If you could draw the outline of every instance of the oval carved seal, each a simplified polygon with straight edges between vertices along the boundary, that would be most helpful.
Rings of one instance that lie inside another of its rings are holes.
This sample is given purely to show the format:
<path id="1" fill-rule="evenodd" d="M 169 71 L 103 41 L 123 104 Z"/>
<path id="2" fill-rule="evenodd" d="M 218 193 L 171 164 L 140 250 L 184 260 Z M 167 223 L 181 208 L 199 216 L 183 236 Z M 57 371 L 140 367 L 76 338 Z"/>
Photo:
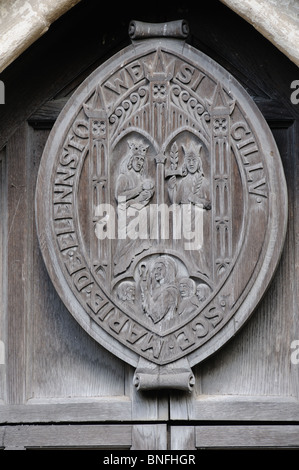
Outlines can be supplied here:
<path id="1" fill-rule="evenodd" d="M 171 26 L 172 37 L 161 37 L 161 27 L 152 28 L 157 34 L 142 36 L 142 23 L 136 26 L 141 35 L 134 37 L 135 23 L 129 27 L 133 43 L 111 58 L 92 73 L 73 94 L 58 118 L 49 136 L 40 165 L 36 195 L 36 217 L 41 249 L 52 282 L 69 311 L 90 335 L 114 354 L 134 366 L 142 359 L 158 366 L 171 364 L 184 358 L 192 366 L 206 358 L 231 338 L 251 315 L 271 281 L 283 247 L 287 215 L 287 192 L 280 156 L 268 125 L 249 95 L 231 75 L 207 56 L 185 43 L 186 24 L 181 35 Z"/>

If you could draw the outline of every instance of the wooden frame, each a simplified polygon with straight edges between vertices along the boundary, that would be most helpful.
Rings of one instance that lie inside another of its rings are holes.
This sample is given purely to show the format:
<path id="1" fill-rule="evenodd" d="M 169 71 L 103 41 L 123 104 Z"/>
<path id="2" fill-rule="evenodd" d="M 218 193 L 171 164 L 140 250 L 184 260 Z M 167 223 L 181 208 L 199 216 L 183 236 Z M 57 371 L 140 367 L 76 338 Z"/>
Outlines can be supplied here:
<path id="1" fill-rule="evenodd" d="M 72 450 L 79 449 L 108 450 L 134 450 L 138 449 L 147 450 L 165 450 L 167 446 L 166 425 L 124 425 L 119 426 L 109 425 L 46 425 L 42 426 L 36 425 L 7 426 L 0 428 L 0 447 L 6 450 L 47 449 L 68 449 Z"/>
<path id="2" fill-rule="evenodd" d="M 198 450 L 207 449 L 211 450 L 216 449 L 274 449 L 299 449 L 299 427 L 294 425 L 246 425 L 224 426 L 208 426 L 200 426 L 188 427 L 182 426 L 172 427 L 171 432 L 171 448 L 174 450 Z"/>

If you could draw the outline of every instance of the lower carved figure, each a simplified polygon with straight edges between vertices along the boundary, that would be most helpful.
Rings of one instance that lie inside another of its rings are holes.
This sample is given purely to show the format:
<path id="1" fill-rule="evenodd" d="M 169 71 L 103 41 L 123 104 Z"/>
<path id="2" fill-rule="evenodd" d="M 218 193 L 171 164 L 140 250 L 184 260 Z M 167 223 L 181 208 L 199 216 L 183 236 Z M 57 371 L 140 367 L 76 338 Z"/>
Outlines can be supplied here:
<path id="1" fill-rule="evenodd" d="M 166 255 L 162 255 L 156 259 L 152 267 L 149 271 L 147 277 L 141 280 L 142 304 L 144 312 L 151 318 L 154 323 L 157 323 L 166 317 L 170 319 L 173 317 L 177 307 L 179 294 L 176 284 L 176 263 L 172 258 Z"/>
<path id="2" fill-rule="evenodd" d="M 136 293 L 135 292 L 135 283 L 130 281 L 125 281 L 120 284 L 118 288 L 117 295 L 118 299 L 124 304 L 128 306 L 134 306 Z"/>
<path id="3" fill-rule="evenodd" d="M 194 280 L 189 278 L 182 278 L 179 282 L 179 288 L 181 299 L 178 308 L 178 314 L 185 316 L 194 313 L 199 305 L 198 299 L 195 294 L 196 294 L 196 284 Z"/>
<path id="4" fill-rule="evenodd" d="M 196 295 L 198 299 L 199 302 L 203 302 L 208 298 L 211 293 L 211 289 L 210 288 L 207 284 L 201 283 L 197 286 L 196 293 Z"/>

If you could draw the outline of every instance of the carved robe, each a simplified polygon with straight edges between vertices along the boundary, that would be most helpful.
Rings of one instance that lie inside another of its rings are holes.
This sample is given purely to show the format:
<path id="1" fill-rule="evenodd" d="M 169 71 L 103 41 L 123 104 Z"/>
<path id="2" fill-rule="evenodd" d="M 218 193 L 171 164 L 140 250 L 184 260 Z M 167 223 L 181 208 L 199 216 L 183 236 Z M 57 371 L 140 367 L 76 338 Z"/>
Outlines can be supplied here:
<path id="1" fill-rule="evenodd" d="M 125 211 L 126 213 L 119 217 L 124 222 L 125 226 L 120 228 L 126 235 L 125 239 L 118 238 L 118 240 L 114 257 L 114 275 L 117 275 L 127 270 L 135 256 L 150 248 L 151 245 L 148 239 L 144 239 L 136 238 L 135 227 L 129 224 L 126 216 L 128 207 L 134 209 L 135 213 L 140 212 L 149 202 L 153 194 L 151 191 L 142 189 L 142 185 L 145 181 L 140 174 L 132 169 L 125 174 L 121 173 L 117 179 L 115 195 L 118 202 L 121 198 L 125 198 L 123 204 L 122 202 L 118 204 L 118 211 Z"/>

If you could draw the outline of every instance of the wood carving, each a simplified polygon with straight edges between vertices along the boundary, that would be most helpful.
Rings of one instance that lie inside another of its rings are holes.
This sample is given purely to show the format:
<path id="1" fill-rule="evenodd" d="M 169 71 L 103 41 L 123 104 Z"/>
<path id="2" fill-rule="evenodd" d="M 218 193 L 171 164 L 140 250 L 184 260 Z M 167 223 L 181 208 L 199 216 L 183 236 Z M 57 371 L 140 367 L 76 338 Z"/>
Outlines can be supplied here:
<path id="1" fill-rule="evenodd" d="M 137 368 L 135 382 L 137 388 L 179 388 L 189 391 L 194 382 L 190 367 L 206 358 L 231 338 L 250 316 L 271 280 L 282 250 L 286 225 L 287 194 L 280 157 L 268 126 L 251 99 L 232 76 L 206 56 L 185 43 L 188 28 L 185 22 L 178 21 L 164 26 L 132 22 L 129 29 L 133 43 L 93 72 L 74 94 L 60 115 L 49 137 L 40 168 L 36 196 L 37 227 L 44 259 L 54 285 L 71 313 L 98 342 Z"/>

